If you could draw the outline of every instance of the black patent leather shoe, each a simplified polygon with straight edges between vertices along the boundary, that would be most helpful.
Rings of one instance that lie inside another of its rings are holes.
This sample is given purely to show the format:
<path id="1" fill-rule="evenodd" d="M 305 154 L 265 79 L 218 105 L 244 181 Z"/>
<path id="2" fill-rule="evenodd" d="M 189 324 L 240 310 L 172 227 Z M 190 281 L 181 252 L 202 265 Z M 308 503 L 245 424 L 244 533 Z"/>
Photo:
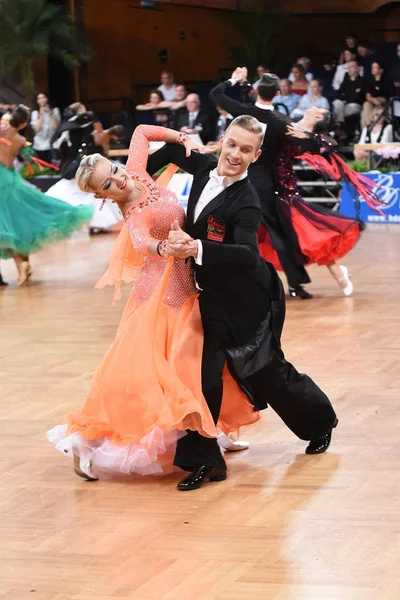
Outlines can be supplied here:
<path id="1" fill-rule="evenodd" d="M 338 423 L 338 419 L 336 419 L 334 423 L 333 428 L 326 434 L 320 437 L 310 441 L 309 445 L 306 449 L 306 454 L 320 454 L 326 452 L 329 447 L 331 442 L 332 430 L 336 427 Z"/>
<path id="2" fill-rule="evenodd" d="M 0 286 L 6 286 L 9 284 L 3 280 L 1 273 L 0 274 Z"/>
<path id="3" fill-rule="evenodd" d="M 192 472 L 177 485 L 177 489 L 181 491 L 186 491 L 198 489 L 208 482 L 219 481 L 224 481 L 227 477 L 227 473 L 226 469 L 219 469 L 205 466 L 201 466 L 192 471 Z"/>
<path id="4" fill-rule="evenodd" d="M 298 297 L 302 299 L 312 299 L 313 295 L 309 292 L 302 286 L 301 285 L 299 286 L 293 287 L 289 287 L 289 295 L 292 297 Z"/>

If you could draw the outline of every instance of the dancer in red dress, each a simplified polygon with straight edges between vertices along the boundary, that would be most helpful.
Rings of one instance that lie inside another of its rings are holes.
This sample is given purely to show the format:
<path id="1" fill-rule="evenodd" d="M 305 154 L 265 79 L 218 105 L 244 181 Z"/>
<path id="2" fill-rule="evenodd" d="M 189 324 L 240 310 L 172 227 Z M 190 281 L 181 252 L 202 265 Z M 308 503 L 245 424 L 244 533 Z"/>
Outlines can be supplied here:
<path id="1" fill-rule="evenodd" d="M 329 112 L 316 108 L 306 110 L 303 120 L 288 128 L 291 136 L 315 139 L 316 145 L 316 154 L 303 153 L 301 148 L 287 141 L 282 143 L 276 159 L 273 171 L 275 175 L 275 193 L 278 199 L 282 226 L 285 230 L 287 239 L 293 246 L 294 254 L 301 265 L 306 266 L 311 264 L 326 265 L 345 296 L 349 296 L 354 292 L 348 268 L 336 262 L 343 257 L 355 246 L 365 225 L 360 219 L 349 218 L 336 212 L 312 203 L 307 203 L 301 198 L 292 162 L 294 157 L 301 156 L 302 160 L 335 180 L 344 179 L 352 184 L 358 194 L 363 196 L 369 204 L 379 211 L 379 201 L 374 199 L 369 181 L 353 171 L 336 152 L 334 141 L 315 132 L 330 129 L 332 116 Z M 259 232 L 260 254 L 279 270 L 283 270 L 276 252 L 273 248 L 268 231 L 263 228 Z"/>

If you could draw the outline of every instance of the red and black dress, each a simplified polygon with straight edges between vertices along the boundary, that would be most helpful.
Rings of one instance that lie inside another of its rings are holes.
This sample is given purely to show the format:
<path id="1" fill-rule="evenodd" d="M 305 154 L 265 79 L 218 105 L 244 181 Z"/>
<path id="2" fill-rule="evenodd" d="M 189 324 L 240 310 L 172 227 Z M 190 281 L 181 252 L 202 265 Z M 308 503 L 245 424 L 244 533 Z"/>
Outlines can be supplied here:
<path id="1" fill-rule="evenodd" d="M 316 204 L 305 202 L 301 197 L 292 163 L 294 158 L 301 155 L 302 160 L 314 168 L 335 180 L 344 179 L 354 187 L 357 195 L 361 195 L 370 205 L 379 210 L 379 201 L 373 198 L 370 181 L 351 169 L 333 148 L 332 144 L 318 134 L 309 134 L 319 145 L 321 154 L 314 155 L 307 153 L 302 154 L 301 148 L 288 142 L 283 142 L 278 153 L 273 170 L 275 190 L 278 206 L 277 213 L 279 217 L 281 228 L 285 233 L 285 242 L 290 245 L 292 254 L 303 267 L 311 264 L 328 265 L 341 258 L 351 250 L 357 242 L 365 224 L 359 219 L 350 218 Z M 279 270 L 283 269 L 277 253 L 272 246 L 270 235 L 262 226 L 259 232 L 260 254 Z"/>

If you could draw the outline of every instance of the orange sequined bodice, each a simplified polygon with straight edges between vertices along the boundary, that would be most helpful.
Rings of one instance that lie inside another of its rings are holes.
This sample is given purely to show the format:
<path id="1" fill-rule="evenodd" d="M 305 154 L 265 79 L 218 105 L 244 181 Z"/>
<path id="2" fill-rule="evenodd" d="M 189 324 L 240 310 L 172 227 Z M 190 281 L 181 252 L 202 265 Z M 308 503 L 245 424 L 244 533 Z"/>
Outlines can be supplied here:
<path id="1" fill-rule="evenodd" d="M 149 256 L 147 249 L 150 238 L 162 240 L 167 238 L 174 220 L 178 220 L 180 226 L 183 230 L 185 226 L 185 214 L 175 194 L 166 188 L 157 185 L 147 173 L 145 169 L 148 151 L 148 141 L 161 141 L 162 129 L 158 127 L 146 126 L 138 126 L 135 131 L 131 143 L 127 170 L 130 176 L 146 187 L 146 199 L 129 209 L 125 215 L 125 221 L 135 250 L 145 257 L 144 266 L 134 284 L 134 290 L 136 301 L 136 306 L 149 299 L 156 286 L 160 280 L 167 264 L 167 258 Z M 190 262 L 183 259 L 175 259 L 165 295 L 165 303 L 177 311 L 191 294 L 197 291 L 195 286 L 193 272 Z"/>

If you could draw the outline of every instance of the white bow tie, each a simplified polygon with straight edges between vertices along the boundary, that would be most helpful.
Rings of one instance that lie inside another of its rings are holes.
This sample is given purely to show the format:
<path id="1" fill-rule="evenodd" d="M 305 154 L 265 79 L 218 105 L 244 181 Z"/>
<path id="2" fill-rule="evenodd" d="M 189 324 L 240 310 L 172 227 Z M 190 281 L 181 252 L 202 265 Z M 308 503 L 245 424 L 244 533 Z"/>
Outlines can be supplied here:
<path id="1" fill-rule="evenodd" d="M 227 187 L 228 183 L 228 177 L 226 176 L 219 176 L 216 170 L 212 170 L 209 175 L 210 179 L 211 183 L 212 181 L 213 187 L 219 186 L 223 187 Z"/>

